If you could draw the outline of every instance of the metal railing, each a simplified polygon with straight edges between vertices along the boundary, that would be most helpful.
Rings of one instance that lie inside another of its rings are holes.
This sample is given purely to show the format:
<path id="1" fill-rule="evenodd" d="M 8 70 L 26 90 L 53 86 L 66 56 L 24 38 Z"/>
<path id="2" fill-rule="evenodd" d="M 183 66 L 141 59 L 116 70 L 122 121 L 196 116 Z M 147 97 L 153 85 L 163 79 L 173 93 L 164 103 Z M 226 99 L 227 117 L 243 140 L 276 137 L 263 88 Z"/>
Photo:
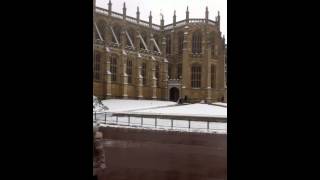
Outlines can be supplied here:
<path id="1" fill-rule="evenodd" d="M 127 126 L 139 128 L 151 128 L 171 130 L 178 130 L 194 131 L 207 132 L 214 132 L 218 131 L 226 133 L 227 129 L 227 118 L 221 117 L 212 118 L 214 117 L 189 116 L 167 115 L 160 115 L 132 113 L 123 113 L 97 112 L 93 112 L 93 122 L 98 122 L 101 124 L 110 125 Z"/>

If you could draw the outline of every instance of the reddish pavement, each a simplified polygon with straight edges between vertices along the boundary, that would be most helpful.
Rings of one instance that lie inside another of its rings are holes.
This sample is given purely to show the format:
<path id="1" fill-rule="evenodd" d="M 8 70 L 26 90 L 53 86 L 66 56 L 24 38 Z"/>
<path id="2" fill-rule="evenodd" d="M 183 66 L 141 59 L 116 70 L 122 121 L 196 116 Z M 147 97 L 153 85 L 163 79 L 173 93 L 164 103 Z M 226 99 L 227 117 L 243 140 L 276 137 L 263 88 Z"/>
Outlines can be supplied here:
<path id="1" fill-rule="evenodd" d="M 103 132 L 105 140 L 104 144 L 106 152 L 107 169 L 103 175 L 103 180 L 123 180 L 127 179 L 134 180 L 197 180 L 227 180 L 227 134 L 212 134 L 198 133 L 180 132 L 160 131 L 140 129 L 115 128 L 107 127 L 102 127 L 101 130 Z"/>

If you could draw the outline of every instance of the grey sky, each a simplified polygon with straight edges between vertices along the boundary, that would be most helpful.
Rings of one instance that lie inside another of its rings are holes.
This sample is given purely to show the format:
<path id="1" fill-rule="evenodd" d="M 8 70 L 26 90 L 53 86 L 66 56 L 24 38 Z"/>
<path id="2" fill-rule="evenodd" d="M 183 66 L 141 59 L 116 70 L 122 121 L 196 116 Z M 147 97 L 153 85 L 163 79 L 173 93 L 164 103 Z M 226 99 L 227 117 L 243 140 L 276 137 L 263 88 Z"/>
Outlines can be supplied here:
<path id="1" fill-rule="evenodd" d="M 160 24 L 160 12 L 164 15 L 165 24 L 171 24 L 174 10 L 176 10 L 177 21 L 185 19 L 186 14 L 185 14 L 187 6 L 189 6 L 190 18 L 205 18 L 205 7 L 208 6 L 209 14 L 209 19 L 215 20 L 215 18 L 217 15 L 217 11 L 220 11 L 221 23 L 220 27 L 222 33 L 227 40 L 227 0 L 111 0 L 112 4 L 112 10 L 117 12 L 122 13 L 123 2 L 126 2 L 127 12 L 128 16 L 136 17 L 137 6 L 139 6 L 140 14 L 140 19 L 148 21 L 150 11 L 152 11 L 153 23 Z M 107 10 L 109 0 L 95 0 L 98 7 L 106 8 Z"/>

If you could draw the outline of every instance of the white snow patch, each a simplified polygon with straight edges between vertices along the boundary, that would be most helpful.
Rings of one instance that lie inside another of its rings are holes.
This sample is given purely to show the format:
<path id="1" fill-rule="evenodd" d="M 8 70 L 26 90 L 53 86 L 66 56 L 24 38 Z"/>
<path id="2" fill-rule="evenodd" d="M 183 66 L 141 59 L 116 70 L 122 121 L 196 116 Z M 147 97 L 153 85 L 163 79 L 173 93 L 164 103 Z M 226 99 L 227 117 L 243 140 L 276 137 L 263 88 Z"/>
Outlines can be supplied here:
<path id="1" fill-rule="evenodd" d="M 216 105 L 227 107 L 227 103 L 217 102 L 211 104 Z"/>
<path id="2" fill-rule="evenodd" d="M 162 107 L 176 105 L 178 104 L 175 102 L 167 101 L 149 100 L 133 100 L 115 99 L 109 99 L 107 100 L 103 100 L 102 103 L 106 106 L 108 107 L 110 112 L 122 112 L 127 111 L 138 110 L 148 108 Z"/>
<path id="3" fill-rule="evenodd" d="M 227 117 L 227 109 L 226 107 L 214 106 L 215 105 L 201 104 L 197 103 L 197 104 L 184 105 L 171 107 L 158 108 L 154 109 L 138 110 L 133 112 L 149 114 L 157 114 L 162 115 L 160 114 L 169 115 L 174 115 L 189 116 L 193 116 L 212 117 Z"/>

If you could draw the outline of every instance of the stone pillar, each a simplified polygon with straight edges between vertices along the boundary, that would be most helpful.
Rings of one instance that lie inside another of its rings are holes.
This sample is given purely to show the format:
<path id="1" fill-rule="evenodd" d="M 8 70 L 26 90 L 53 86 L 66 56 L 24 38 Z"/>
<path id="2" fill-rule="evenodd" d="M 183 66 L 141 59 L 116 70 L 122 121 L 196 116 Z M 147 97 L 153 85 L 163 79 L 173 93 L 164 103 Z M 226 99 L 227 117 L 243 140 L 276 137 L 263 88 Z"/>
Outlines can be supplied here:
<path id="1" fill-rule="evenodd" d="M 138 84 L 138 99 L 143 99 L 143 81 L 141 73 L 142 71 L 142 58 L 140 57 L 137 58 L 138 66 L 137 76 Z"/>
<path id="2" fill-rule="evenodd" d="M 174 28 L 176 25 L 176 10 L 174 10 L 173 23 Z"/>
<path id="3" fill-rule="evenodd" d="M 126 18 L 126 5 L 124 1 L 123 8 L 123 20 L 127 19 Z"/>
<path id="4" fill-rule="evenodd" d="M 163 64 L 163 84 L 164 94 L 165 100 L 169 100 L 168 84 L 168 62 L 166 58 L 165 57 Z"/>
<path id="5" fill-rule="evenodd" d="M 140 16 L 139 7 L 137 7 L 136 18 L 138 25 L 140 21 Z"/>
<path id="6" fill-rule="evenodd" d="M 122 95 L 124 99 L 127 99 L 128 97 L 127 91 L 128 87 L 128 76 L 126 72 L 127 62 L 127 55 L 124 55 L 123 53 L 122 58 L 122 65 L 123 63 L 122 70 L 122 81 L 123 79 L 122 83 L 123 87 L 122 89 L 123 89 Z"/>
<path id="7" fill-rule="evenodd" d="M 136 75 L 137 79 L 137 92 L 136 97 L 137 95 L 138 99 L 143 99 L 143 81 L 141 73 L 142 71 L 142 59 L 140 53 L 139 55 L 140 45 L 140 39 L 139 37 L 140 31 L 139 27 L 136 32 L 136 38 L 135 43 L 137 54 L 137 59 L 136 57 L 137 65 Z"/>
<path id="8" fill-rule="evenodd" d="M 189 12 L 188 7 L 187 5 L 186 18 L 186 23 L 189 23 Z"/>
<path id="9" fill-rule="evenodd" d="M 121 34 L 121 43 L 122 53 L 121 57 L 122 61 L 121 60 L 122 68 L 120 68 L 121 72 L 122 80 L 122 95 L 125 100 L 128 97 L 127 92 L 128 84 L 126 71 L 127 57 L 127 53 L 125 49 L 126 44 L 126 36 L 125 32 L 126 30 L 127 29 L 123 28 Z M 125 22 L 123 23 L 125 24 Z M 123 26 L 125 27 L 125 25 Z"/>
<path id="10" fill-rule="evenodd" d="M 161 87 L 163 88 L 163 92 L 162 94 L 165 100 L 169 100 L 168 93 L 168 62 L 166 58 L 166 38 L 165 34 L 163 34 L 162 43 L 162 55 L 163 59 L 162 68 L 162 80 Z"/>
<path id="11" fill-rule="evenodd" d="M 204 61 L 202 67 L 203 70 L 205 75 L 205 82 L 203 87 L 205 88 L 207 92 L 206 93 L 206 101 L 209 103 L 213 102 L 212 101 L 212 96 L 211 91 L 212 93 L 211 82 L 211 65 L 210 61 L 211 57 L 209 56 L 212 55 L 208 52 L 210 52 L 210 43 L 209 39 L 210 39 L 209 33 L 207 29 L 208 29 L 207 24 L 205 26 L 203 40 L 202 45 L 203 43 Z"/>
<path id="12" fill-rule="evenodd" d="M 157 79 L 155 76 L 156 66 L 156 60 L 151 58 L 151 62 L 152 72 L 151 77 L 152 75 L 152 81 L 151 79 L 152 85 L 152 99 L 156 99 L 157 97 L 156 93 L 157 87 L 156 83 Z"/>
<path id="13" fill-rule="evenodd" d="M 108 7 L 108 15 L 111 16 L 112 9 L 112 5 L 111 0 L 109 0 Z"/>
<path id="14" fill-rule="evenodd" d="M 111 80 L 111 73 L 110 66 L 111 68 L 110 63 L 110 54 L 108 51 L 106 54 L 106 72 L 105 74 L 107 83 L 106 86 L 107 86 L 106 91 L 106 96 L 107 100 L 109 97 L 110 99 L 112 95 Z"/>
<path id="15" fill-rule="evenodd" d="M 224 44 L 223 44 L 220 36 L 219 39 L 217 46 L 217 56 L 218 62 L 216 67 L 217 73 L 217 82 L 216 80 L 217 88 L 216 87 L 218 93 L 219 91 L 219 98 L 224 95 L 225 87 L 225 71 L 224 54 Z"/>
<path id="16" fill-rule="evenodd" d="M 205 18 L 205 22 L 208 23 L 209 15 L 208 7 L 206 6 Z"/>
<path id="17" fill-rule="evenodd" d="M 189 38 L 189 28 L 187 25 L 184 30 L 184 36 L 183 47 L 182 70 L 182 77 L 181 81 L 182 83 L 180 97 L 183 97 L 187 95 L 189 94 L 185 91 L 191 87 L 190 82 L 190 73 L 191 75 L 189 64 L 189 44 L 188 46 Z"/>

